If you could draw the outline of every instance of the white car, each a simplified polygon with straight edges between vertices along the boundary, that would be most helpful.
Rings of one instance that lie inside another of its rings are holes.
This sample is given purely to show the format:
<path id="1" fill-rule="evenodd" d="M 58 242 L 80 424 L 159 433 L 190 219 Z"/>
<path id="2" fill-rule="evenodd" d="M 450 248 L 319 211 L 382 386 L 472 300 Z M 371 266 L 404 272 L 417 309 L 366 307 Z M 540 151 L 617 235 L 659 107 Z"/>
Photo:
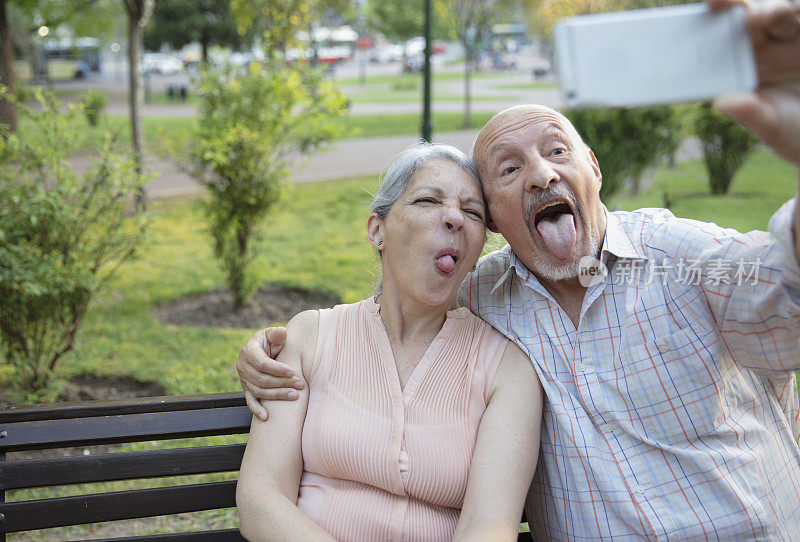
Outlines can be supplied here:
<path id="1" fill-rule="evenodd" d="M 165 74 L 165 75 L 177 73 L 182 70 L 184 66 L 181 60 L 168 54 L 162 53 L 146 53 L 142 55 L 141 69 L 143 73 Z"/>
<path id="2" fill-rule="evenodd" d="M 377 46 L 370 52 L 370 61 L 378 63 L 386 63 L 399 62 L 403 56 L 403 45 L 391 43 Z"/>

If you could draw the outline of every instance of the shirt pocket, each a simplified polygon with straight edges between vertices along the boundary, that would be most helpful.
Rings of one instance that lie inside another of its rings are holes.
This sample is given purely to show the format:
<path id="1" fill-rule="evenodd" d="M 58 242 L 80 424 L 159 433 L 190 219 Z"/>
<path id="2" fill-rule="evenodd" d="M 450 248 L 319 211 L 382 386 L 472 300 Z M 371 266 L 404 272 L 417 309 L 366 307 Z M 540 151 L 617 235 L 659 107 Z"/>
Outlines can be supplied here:
<path id="1" fill-rule="evenodd" d="M 718 342 L 713 332 L 698 335 L 694 330 L 681 329 L 668 335 L 647 340 L 643 343 L 630 345 L 623 349 L 618 372 L 625 377 L 615 385 L 633 419 L 638 419 L 647 438 L 657 444 L 671 444 L 695 440 L 715 430 L 724 420 L 725 409 L 722 377 L 717 360 L 719 361 Z"/>

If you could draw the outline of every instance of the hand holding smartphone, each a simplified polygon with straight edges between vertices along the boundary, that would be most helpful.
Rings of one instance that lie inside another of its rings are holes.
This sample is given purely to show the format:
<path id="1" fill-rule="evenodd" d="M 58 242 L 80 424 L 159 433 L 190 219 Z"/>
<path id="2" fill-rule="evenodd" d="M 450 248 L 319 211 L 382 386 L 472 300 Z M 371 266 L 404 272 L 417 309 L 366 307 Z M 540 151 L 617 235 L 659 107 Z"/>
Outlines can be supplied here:
<path id="1" fill-rule="evenodd" d="M 554 28 L 555 54 L 565 106 L 631 106 L 709 100 L 719 95 L 732 92 L 751 92 L 758 84 L 752 46 L 744 21 L 745 9 L 737 7 L 713 14 L 705 3 L 682 5 L 570 17 L 559 22 Z"/>

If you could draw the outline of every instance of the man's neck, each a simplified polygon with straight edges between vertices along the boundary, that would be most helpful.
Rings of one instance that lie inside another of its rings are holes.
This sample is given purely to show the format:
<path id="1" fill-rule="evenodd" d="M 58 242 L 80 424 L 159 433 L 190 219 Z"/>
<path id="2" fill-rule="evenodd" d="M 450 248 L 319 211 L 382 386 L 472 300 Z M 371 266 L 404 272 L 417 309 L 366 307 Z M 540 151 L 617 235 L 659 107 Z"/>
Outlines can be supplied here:
<path id="1" fill-rule="evenodd" d="M 539 281 L 555 300 L 559 306 L 567 315 L 577 330 L 580 318 L 580 313 L 587 288 L 582 285 L 577 277 L 556 281 L 548 280 L 537 276 Z"/>

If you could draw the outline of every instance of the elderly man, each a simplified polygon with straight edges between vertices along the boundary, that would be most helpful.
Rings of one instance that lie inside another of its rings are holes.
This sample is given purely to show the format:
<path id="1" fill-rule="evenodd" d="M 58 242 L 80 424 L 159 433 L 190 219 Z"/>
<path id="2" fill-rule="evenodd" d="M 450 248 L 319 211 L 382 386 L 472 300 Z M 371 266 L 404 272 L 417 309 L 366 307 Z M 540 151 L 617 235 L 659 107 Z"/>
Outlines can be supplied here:
<path id="1" fill-rule="evenodd" d="M 474 151 L 491 217 L 490 228 L 503 234 L 511 245 L 484 257 L 462 287 L 462 302 L 526 350 L 539 373 L 546 395 L 540 461 L 526 508 L 533 536 L 555 540 L 638 539 L 800 540 L 800 415 L 794 371 L 800 368 L 800 215 L 790 200 L 772 217 L 770 232 L 743 233 L 673 216 L 669 211 L 608 212 L 598 197 L 603 175 L 594 156 L 565 117 L 541 106 L 518 106 L 499 113 L 480 131 Z M 754 95 L 728 97 L 716 105 L 755 132 L 782 157 L 800 166 L 800 20 L 797 8 L 774 8 L 747 16 L 759 68 L 760 88 Z M 280 364 L 265 357 L 262 344 L 274 355 L 284 336 L 261 331 L 244 347 L 237 365 L 252 410 L 259 416 L 267 413 L 255 398 L 292 398 L 290 388 L 293 380 L 260 375 L 254 367 L 276 376 L 291 377 Z M 723 8 L 731 2 L 716 1 L 714 7 Z"/>

